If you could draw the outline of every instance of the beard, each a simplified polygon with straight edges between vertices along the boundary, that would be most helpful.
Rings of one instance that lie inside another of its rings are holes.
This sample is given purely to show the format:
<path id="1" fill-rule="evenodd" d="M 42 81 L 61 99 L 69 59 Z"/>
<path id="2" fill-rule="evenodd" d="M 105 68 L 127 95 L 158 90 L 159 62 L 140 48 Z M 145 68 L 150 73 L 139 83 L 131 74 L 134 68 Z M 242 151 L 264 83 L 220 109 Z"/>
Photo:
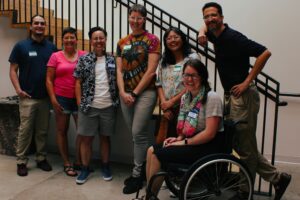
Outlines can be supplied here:
<path id="1" fill-rule="evenodd" d="M 211 23 L 207 25 L 207 29 L 211 32 L 215 32 L 221 29 L 221 24 L 217 22 L 209 22 Z"/>

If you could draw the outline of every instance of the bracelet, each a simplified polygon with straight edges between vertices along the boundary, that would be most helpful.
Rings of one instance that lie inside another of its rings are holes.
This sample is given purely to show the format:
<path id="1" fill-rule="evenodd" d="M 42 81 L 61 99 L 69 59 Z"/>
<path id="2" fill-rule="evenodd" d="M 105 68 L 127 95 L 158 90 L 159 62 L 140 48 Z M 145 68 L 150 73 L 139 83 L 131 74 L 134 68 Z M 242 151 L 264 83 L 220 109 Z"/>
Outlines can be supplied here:
<path id="1" fill-rule="evenodd" d="M 137 98 L 139 96 L 137 94 L 132 91 L 130 93 L 132 97 Z"/>
<path id="2" fill-rule="evenodd" d="M 185 138 L 184 140 L 184 144 L 187 145 L 188 145 L 188 138 Z"/>

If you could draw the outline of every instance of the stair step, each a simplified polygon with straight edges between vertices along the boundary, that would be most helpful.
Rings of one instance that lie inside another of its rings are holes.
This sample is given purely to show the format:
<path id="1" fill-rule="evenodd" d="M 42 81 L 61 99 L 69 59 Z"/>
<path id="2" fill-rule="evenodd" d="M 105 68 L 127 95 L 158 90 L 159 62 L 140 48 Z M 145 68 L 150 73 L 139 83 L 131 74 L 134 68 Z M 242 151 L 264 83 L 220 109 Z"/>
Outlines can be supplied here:
<path id="1" fill-rule="evenodd" d="M 46 35 L 48 35 L 50 29 L 50 35 L 54 36 L 54 41 L 59 49 L 63 48 L 62 47 L 62 29 L 69 26 L 69 20 L 59 18 L 55 19 L 54 10 L 40 7 L 41 3 L 42 4 L 40 0 L 24 1 L 5 0 L 2 2 L 2 6 L 3 11 L 0 11 L 0 16 L 4 16 L 11 17 L 12 21 L 13 23 L 13 17 L 17 21 L 10 26 L 16 28 L 26 28 L 30 32 L 30 27 L 31 15 L 41 14 L 45 17 L 46 23 Z M 82 33 L 82 29 L 77 31 L 78 45 L 78 49 L 83 49 L 88 51 L 90 46 L 89 40 L 84 39 L 84 45 L 82 45 L 82 41 L 84 37 Z M 16 12 L 17 16 L 14 16 L 14 12 Z M 38 9 L 36 10 L 37 6 L 36 3 L 38 3 Z M 55 25 L 57 25 L 56 32 L 55 29 Z M 50 27 L 49 26 L 49 20 L 50 22 Z M 24 10 L 26 6 L 26 11 Z M 15 2 L 15 4 L 12 3 Z"/>

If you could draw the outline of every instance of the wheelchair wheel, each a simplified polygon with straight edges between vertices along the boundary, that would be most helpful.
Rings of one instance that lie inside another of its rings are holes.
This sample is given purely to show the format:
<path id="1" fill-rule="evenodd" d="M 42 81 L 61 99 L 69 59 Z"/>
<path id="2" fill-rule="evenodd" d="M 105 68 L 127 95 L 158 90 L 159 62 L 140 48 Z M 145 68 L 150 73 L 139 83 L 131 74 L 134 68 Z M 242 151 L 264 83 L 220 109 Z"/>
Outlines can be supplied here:
<path id="1" fill-rule="evenodd" d="M 223 154 L 215 154 L 203 158 L 199 160 L 191 166 L 185 175 L 181 184 L 180 188 L 179 200 L 192 200 L 196 199 L 199 200 L 203 199 L 208 200 L 225 200 L 246 199 L 251 200 L 253 193 L 253 183 L 252 178 L 248 169 L 239 159 L 231 155 Z"/>

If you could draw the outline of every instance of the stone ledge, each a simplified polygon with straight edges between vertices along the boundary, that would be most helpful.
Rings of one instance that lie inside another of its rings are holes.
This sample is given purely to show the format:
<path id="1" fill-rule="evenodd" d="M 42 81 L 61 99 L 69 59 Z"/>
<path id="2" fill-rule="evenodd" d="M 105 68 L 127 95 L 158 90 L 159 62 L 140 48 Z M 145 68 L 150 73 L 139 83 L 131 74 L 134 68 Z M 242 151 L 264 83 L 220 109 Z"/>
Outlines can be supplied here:
<path id="1" fill-rule="evenodd" d="M 18 134 L 18 130 L 20 122 L 19 115 L 19 110 L 18 97 L 14 96 L 12 97 L 0 98 L 0 150 L 0 154 L 13 155 L 15 155 L 16 151 L 16 139 Z"/>

